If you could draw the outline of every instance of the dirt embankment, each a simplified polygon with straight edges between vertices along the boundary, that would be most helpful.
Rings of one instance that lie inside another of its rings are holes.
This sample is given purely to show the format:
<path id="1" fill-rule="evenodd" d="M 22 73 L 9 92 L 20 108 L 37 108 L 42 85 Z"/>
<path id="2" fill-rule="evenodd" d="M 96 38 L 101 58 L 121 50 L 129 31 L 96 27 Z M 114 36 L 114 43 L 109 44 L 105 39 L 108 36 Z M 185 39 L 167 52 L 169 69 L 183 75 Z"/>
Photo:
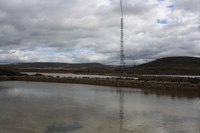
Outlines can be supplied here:
<path id="1" fill-rule="evenodd" d="M 12 81 L 16 80 L 17 81 L 30 81 L 45 82 L 49 82 L 68 83 L 84 84 L 97 85 L 107 86 L 120 87 L 136 88 L 151 89 L 156 89 L 175 90 L 194 91 L 200 92 L 200 84 L 194 84 L 187 82 L 179 82 L 161 81 L 149 81 L 141 80 L 125 79 L 103 78 L 105 79 L 97 78 L 78 78 L 66 77 L 68 78 L 62 77 L 64 78 L 56 77 L 36 76 L 1 76 L 0 79 L 0 81 Z"/>

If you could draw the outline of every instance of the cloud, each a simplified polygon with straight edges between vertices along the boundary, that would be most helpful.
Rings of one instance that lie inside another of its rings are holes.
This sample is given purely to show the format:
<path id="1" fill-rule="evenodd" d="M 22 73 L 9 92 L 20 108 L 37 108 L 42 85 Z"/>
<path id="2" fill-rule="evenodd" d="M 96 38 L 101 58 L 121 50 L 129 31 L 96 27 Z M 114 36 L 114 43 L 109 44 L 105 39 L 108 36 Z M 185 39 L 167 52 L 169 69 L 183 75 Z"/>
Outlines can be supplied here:
<path id="1" fill-rule="evenodd" d="M 196 0 L 176 0 L 176 8 L 181 10 L 190 11 L 194 13 L 195 12 L 199 12 L 200 10 L 198 3 L 200 1 Z"/>
<path id="2" fill-rule="evenodd" d="M 36 0 L 5 0 L 7 1 L 0 0 L 0 62 L 33 62 L 37 61 L 50 62 L 69 62 L 73 63 L 84 62 L 98 62 L 108 64 L 119 64 L 120 38 L 120 8 L 118 0 L 103 0 L 99 1 L 95 0 Z M 199 51 L 198 53 L 200 38 L 199 25 L 198 0 L 166 0 L 162 1 L 156 0 L 149 0 L 145 1 L 137 0 L 123 0 L 124 14 L 124 44 L 127 64 L 137 63 L 137 64 L 168 56 L 199 56 Z"/>

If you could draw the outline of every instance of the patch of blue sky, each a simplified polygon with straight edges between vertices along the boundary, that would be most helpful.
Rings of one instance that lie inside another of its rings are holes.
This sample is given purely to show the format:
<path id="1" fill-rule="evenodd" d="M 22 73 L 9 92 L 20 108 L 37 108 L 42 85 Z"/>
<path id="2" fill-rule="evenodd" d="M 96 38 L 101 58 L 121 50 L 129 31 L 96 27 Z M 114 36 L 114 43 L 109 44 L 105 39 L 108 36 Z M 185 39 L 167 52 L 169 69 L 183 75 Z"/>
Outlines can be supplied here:
<path id="1" fill-rule="evenodd" d="M 90 53 L 88 54 L 94 53 L 93 49 L 91 48 L 84 49 L 78 48 L 80 49 L 75 49 L 74 52 L 77 53 Z"/>
<path id="2" fill-rule="evenodd" d="M 166 7 L 170 9 L 173 11 L 175 6 L 174 4 L 173 4 Z"/>
<path id="3" fill-rule="evenodd" d="M 166 7 L 169 8 L 173 9 L 175 6 L 174 4 L 170 5 Z"/>
<path id="4" fill-rule="evenodd" d="M 156 22 L 160 24 L 168 24 L 170 22 L 166 19 L 162 19 L 164 20 L 157 19 L 157 21 Z"/>
<path id="5" fill-rule="evenodd" d="M 58 55 L 68 53 L 74 52 L 75 53 L 86 53 L 90 54 L 94 53 L 93 49 L 91 48 L 83 49 L 79 48 L 74 50 L 66 48 L 65 47 L 64 51 L 59 52 L 57 51 L 44 51 L 30 50 L 21 50 L 21 52 L 29 52 L 39 54 L 45 54 Z"/>
<path id="6" fill-rule="evenodd" d="M 38 54 L 50 54 L 55 55 L 64 54 L 66 52 L 62 52 L 48 51 L 41 51 L 27 50 L 21 50 L 21 52 L 32 52 Z"/>
<path id="7" fill-rule="evenodd" d="M 44 54 L 48 54 L 57 55 L 64 54 L 66 52 L 61 52 L 49 51 L 36 51 L 37 53 Z"/>

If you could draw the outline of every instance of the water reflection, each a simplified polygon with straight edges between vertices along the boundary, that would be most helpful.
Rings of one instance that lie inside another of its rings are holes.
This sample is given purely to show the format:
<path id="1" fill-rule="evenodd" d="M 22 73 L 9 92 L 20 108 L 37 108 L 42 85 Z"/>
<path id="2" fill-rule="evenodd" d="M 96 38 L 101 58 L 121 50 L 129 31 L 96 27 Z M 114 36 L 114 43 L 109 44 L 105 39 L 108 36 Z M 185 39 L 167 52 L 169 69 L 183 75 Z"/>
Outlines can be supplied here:
<path id="1" fill-rule="evenodd" d="M 55 125 L 48 126 L 46 131 L 44 132 L 47 133 L 58 133 L 56 132 L 61 133 L 67 133 L 67 132 L 75 130 L 80 129 L 83 127 L 79 125 L 79 124 L 75 122 L 71 125 L 67 125 L 63 124 Z"/>
<path id="2" fill-rule="evenodd" d="M 172 98 L 180 98 L 195 99 L 199 99 L 200 97 L 200 92 L 198 91 L 189 91 L 191 90 L 187 91 L 182 91 L 172 90 L 174 91 L 170 90 L 166 90 L 152 89 L 145 89 L 141 92 L 146 95 L 150 95 L 154 94 L 158 97 L 163 96 L 170 96 Z"/>
<path id="3" fill-rule="evenodd" d="M 108 87 L 86 85 L 52 83 L 26 82 L 15 82 L 0 82 L 0 132 L 13 133 L 21 133 L 25 132 L 32 133 L 58 133 L 56 132 L 65 133 L 94 133 L 125 133 L 129 132 L 140 133 L 138 132 L 147 133 L 158 133 L 162 132 L 166 133 L 177 132 L 185 132 L 200 133 L 200 100 L 198 94 L 192 94 L 173 92 L 173 93 L 162 91 L 122 88 Z"/>
<path id="4" fill-rule="evenodd" d="M 141 93 L 145 95 L 156 95 L 158 97 L 166 96 L 168 97 L 182 99 L 180 98 L 193 99 L 200 99 L 200 92 L 198 91 L 189 91 L 191 90 L 187 91 L 173 90 L 151 89 L 140 89 L 122 88 L 106 89 L 101 89 L 95 88 L 95 91 L 113 92 L 117 93 L 121 93 L 122 89 L 124 94 L 129 95 L 136 93 Z"/>
<path id="5" fill-rule="evenodd" d="M 181 91 L 183 92 L 177 91 L 171 91 L 148 89 L 141 90 L 141 89 L 116 88 L 112 89 L 101 89 L 97 87 L 94 91 L 101 92 L 108 92 L 115 93 L 119 94 L 119 129 L 120 133 L 129 132 L 155 132 L 177 132 L 181 131 L 186 132 L 190 132 L 199 133 L 200 131 L 200 127 L 199 129 L 200 123 L 200 96 L 198 92 L 193 92 Z M 145 103 L 143 103 L 143 105 L 142 110 L 137 110 L 139 106 L 141 106 L 142 103 L 136 104 L 135 103 L 132 107 L 123 99 L 128 99 L 127 97 L 134 96 L 131 94 L 142 94 L 152 98 L 153 97 L 158 100 L 156 104 L 159 104 L 160 108 L 154 106 L 154 104 L 150 105 L 145 105 Z M 196 113 L 192 112 L 191 113 L 191 108 L 188 108 L 185 105 L 188 101 L 194 108 L 198 110 Z M 131 115 L 134 115 L 135 119 L 132 119 L 132 123 L 131 121 L 127 121 L 127 117 L 131 117 Z M 197 100 L 196 104 L 193 104 L 190 99 Z M 130 114 L 129 110 L 131 110 L 130 107 L 134 110 L 130 116 Z M 176 106 L 170 105 L 173 102 L 178 104 Z M 165 99 L 168 101 L 159 101 L 159 99 Z M 124 103 L 127 105 L 124 111 Z M 172 113 L 169 116 L 169 112 L 174 112 Z M 149 106 L 146 109 L 145 106 Z M 151 130 L 147 129 L 151 127 Z M 181 101 L 183 102 L 178 102 L 176 101 Z M 158 125 L 153 125 L 156 123 Z M 129 108 L 128 110 L 127 112 L 127 108 Z M 183 109 L 187 108 L 187 110 Z M 196 115 L 197 117 L 194 116 Z M 151 125 L 148 124 L 153 124 Z M 171 129 L 168 128 L 170 127 Z"/>
<path id="6" fill-rule="evenodd" d="M 120 103 L 119 101 L 120 105 L 120 113 L 119 111 L 120 117 L 120 133 L 122 132 L 123 128 L 123 111 L 124 97 L 124 93 L 121 89 L 120 91 Z"/>
<path id="7" fill-rule="evenodd" d="M 119 113 L 120 123 L 120 130 L 119 128 L 120 133 L 129 132 L 134 132 L 134 130 L 129 130 L 131 129 L 126 128 L 123 126 L 124 122 L 124 91 L 123 90 L 119 90 L 119 92 L 120 96 L 119 94 L 120 102 L 119 100 L 120 106 L 119 104 L 120 109 Z"/>

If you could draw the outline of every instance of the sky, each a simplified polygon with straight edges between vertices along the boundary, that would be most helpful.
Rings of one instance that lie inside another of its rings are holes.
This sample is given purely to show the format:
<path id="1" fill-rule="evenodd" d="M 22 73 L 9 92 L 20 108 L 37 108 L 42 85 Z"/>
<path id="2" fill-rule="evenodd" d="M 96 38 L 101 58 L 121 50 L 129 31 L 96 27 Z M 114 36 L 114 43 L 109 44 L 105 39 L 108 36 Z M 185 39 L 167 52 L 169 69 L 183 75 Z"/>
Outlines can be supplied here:
<path id="1" fill-rule="evenodd" d="M 120 21 L 121 17 L 120 10 L 120 0 L 0 0 L 0 63 L 35 62 L 53 62 L 76 63 L 80 63 L 97 62 L 109 65 L 116 65 L 120 64 Z M 139 64 L 149 62 L 156 59 L 172 56 L 189 56 L 200 57 L 200 5 L 199 0 L 123 0 L 124 16 L 124 41 L 125 61 L 127 65 Z"/>

